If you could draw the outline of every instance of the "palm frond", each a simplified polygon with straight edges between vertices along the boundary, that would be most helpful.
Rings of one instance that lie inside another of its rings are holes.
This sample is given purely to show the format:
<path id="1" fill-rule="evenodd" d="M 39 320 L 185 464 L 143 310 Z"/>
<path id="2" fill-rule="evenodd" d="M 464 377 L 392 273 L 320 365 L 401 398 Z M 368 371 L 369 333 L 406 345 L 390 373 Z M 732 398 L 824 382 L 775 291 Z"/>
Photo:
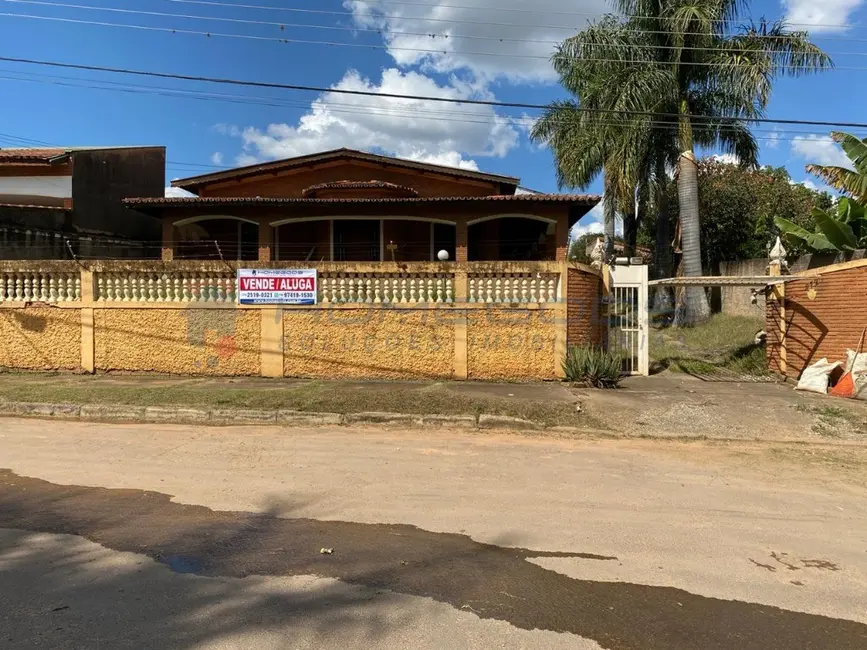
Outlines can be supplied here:
<path id="1" fill-rule="evenodd" d="M 856 170 L 862 174 L 867 174 L 867 140 L 860 139 L 853 135 L 841 132 L 831 132 L 832 139 L 839 144 L 853 164 Z"/>
<path id="2" fill-rule="evenodd" d="M 806 167 L 807 172 L 820 178 L 827 184 L 840 192 L 848 195 L 860 201 L 867 200 L 867 176 L 846 168 L 836 166 L 808 165 Z"/>

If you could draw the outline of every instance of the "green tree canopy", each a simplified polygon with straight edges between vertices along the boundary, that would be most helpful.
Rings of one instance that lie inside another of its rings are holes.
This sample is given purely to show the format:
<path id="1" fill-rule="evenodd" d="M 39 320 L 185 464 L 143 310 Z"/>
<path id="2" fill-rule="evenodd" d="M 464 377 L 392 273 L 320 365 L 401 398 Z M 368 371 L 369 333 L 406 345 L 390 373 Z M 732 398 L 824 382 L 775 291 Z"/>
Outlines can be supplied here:
<path id="1" fill-rule="evenodd" d="M 762 115 L 769 101 L 774 80 L 782 75 L 799 76 L 831 67 L 830 58 L 808 40 L 807 33 L 789 31 L 783 23 L 738 26 L 749 4 L 744 0 L 612 0 L 619 15 L 607 16 L 560 45 L 552 60 L 564 86 L 574 98 L 553 104 L 533 132 L 534 139 L 548 143 L 555 155 L 561 184 L 582 187 L 604 168 L 608 197 L 624 203 L 624 197 L 650 195 L 643 187 L 652 176 L 661 186 L 665 163 L 676 163 L 684 274 L 697 277 L 703 272 L 696 147 L 712 147 L 736 154 L 745 164 L 755 163 L 758 149 L 747 124 Z M 695 287 L 685 290 L 675 318 L 679 324 L 692 324 L 710 316 L 705 290 Z M 625 204 L 620 212 L 631 213 Z"/>
<path id="2" fill-rule="evenodd" d="M 776 220 L 783 219 L 809 231 L 815 228 L 814 210 L 831 208 L 832 198 L 828 193 L 816 191 L 793 181 L 784 167 L 751 169 L 710 159 L 699 161 L 698 183 L 702 218 L 703 266 L 706 272 L 714 272 L 720 262 L 765 257 L 778 232 Z M 651 242 L 654 223 L 650 222 L 643 227 L 640 242 Z M 676 182 L 671 180 L 668 187 L 669 200 L 676 205 L 678 199 Z M 792 241 L 795 246 L 793 252 L 806 249 Z"/>

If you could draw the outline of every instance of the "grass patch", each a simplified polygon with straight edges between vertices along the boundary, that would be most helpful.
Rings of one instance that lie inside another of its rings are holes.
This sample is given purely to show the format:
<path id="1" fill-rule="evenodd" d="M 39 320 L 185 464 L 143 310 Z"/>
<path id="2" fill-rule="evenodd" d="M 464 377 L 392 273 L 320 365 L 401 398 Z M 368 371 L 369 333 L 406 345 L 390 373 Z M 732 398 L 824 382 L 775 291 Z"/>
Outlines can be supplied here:
<path id="1" fill-rule="evenodd" d="M 799 404 L 796 408 L 799 412 L 806 413 L 814 416 L 812 430 L 815 434 L 827 437 L 841 437 L 850 431 L 857 434 L 867 434 L 867 421 L 862 417 L 848 409 L 830 405 L 819 406 Z"/>
<path id="2" fill-rule="evenodd" d="M 764 328 L 763 319 L 716 314 L 705 324 L 689 328 L 677 328 L 669 327 L 650 330 L 650 356 L 652 361 L 677 371 L 698 375 L 713 375 L 721 371 L 750 376 L 764 376 L 769 375 L 764 348 L 754 343 L 756 333 Z"/>
<path id="3" fill-rule="evenodd" d="M 392 384 L 388 383 L 298 382 L 243 379 L 235 386 L 231 380 L 149 378 L 145 380 L 133 378 L 27 375 L 2 375 L 0 379 L 0 401 L 85 404 L 111 404 L 137 406 L 183 406 L 204 408 L 281 409 L 311 412 L 352 413 L 371 411 L 433 415 L 502 415 L 537 421 L 549 426 L 594 426 L 587 416 L 579 413 L 574 403 L 511 398 L 452 390 L 447 383 Z"/>

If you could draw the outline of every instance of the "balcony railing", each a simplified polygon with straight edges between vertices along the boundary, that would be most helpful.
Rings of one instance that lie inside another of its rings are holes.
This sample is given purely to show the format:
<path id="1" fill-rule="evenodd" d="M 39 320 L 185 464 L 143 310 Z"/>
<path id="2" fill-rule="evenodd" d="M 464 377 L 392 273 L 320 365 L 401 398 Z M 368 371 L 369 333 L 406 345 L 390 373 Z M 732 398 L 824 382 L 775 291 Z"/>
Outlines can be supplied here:
<path id="1" fill-rule="evenodd" d="M 404 263 L 296 262 L 257 262 L 119 261 L 90 262 L 54 261 L 0 262 L 0 303 L 27 302 L 68 303 L 86 300 L 105 305 L 153 303 L 204 306 L 228 306 L 237 303 L 236 272 L 238 267 L 267 268 L 315 268 L 318 273 L 318 301 L 321 306 L 340 305 L 433 305 L 446 306 L 458 304 L 503 305 L 553 304 L 562 300 L 563 266 L 555 262 Z"/>

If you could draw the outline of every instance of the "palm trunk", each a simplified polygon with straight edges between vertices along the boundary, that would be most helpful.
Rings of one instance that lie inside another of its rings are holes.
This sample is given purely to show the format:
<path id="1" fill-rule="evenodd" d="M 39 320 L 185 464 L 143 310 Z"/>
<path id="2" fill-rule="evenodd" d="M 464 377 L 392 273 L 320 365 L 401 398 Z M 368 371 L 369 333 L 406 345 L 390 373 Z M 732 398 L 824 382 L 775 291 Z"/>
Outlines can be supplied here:
<path id="1" fill-rule="evenodd" d="M 682 254 L 683 276 L 688 277 L 700 277 L 702 274 L 698 185 L 698 168 L 693 148 L 693 142 L 690 118 L 685 116 L 688 112 L 688 103 L 684 99 L 681 103 L 680 133 L 681 151 L 678 163 L 678 177 L 677 182 L 680 207 L 680 218 L 682 238 Z M 704 287 L 693 286 L 687 288 L 682 294 L 682 298 L 676 308 L 674 325 L 679 326 L 692 326 L 708 320 L 710 316 L 710 309 Z"/>
<path id="2" fill-rule="evenodd" d="M 624 242 L 623 257 L 631 257 L 634 255 L 636 245 L 639 219 L 639 212 L 642 208 L 641 204 L 642 198 L 640 195 L 630 203 L 626 205 L 622 211 L 623 227 L 623 238 Z"/>
<path id="3" fill-rule="evenodd" d="M 667 177 L 665 161 L 661 159 L 657 162 L 655 173 L 656 181 L 656 228 L 654 254 L 655 275 L 657 279 L 669 278 L 672 274 L 672 266 L 671 229 L 667 187 Z M 671 287 L 660 286 L 656 288 L 653 301 L 653 313 L 664 318 L 670 318 L 674 308 L 674 296 Z"/>
<path id="4" fill-rule="evenodd" d="M 609 262 L 614 256 L 614 250 L 616 231 L 616 216 L 613 183 L 610 180 L 609 175 L 606 170 L 603 202 L 605 262 Z"/>

